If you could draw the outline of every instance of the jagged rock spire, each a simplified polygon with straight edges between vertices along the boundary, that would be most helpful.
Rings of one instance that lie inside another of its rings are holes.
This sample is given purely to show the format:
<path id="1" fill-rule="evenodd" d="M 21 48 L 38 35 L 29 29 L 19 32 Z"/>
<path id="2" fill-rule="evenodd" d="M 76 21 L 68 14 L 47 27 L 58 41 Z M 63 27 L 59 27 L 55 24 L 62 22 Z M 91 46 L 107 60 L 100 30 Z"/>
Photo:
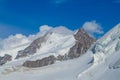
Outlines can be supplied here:
<path id="1" fill-rule="evenodd" d="M 71 48 L 70 49 L 69 54 L 68 52 L 68 57 L 71 59 L 79 57 L 82 53 L 83 54 L 90 48 L 91 44 L 94 44 L 92 43 L 96 41 L 96 40 L 88 35 L 87 32 L 84 31 L 84 29 L 79 29 L 78 31 L 74 36 L 76 40 L 76 41 L 75 45 Z"/>

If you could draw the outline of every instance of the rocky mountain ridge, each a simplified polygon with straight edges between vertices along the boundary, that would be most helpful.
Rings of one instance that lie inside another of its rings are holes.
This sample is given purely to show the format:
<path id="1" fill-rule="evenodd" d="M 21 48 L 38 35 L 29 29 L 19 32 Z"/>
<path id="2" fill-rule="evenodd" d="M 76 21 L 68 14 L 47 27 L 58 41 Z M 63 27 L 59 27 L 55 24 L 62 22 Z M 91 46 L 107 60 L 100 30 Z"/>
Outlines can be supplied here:
<path id="1" fill-rule="evenodd" d="M 80 55 L 84 54 L 90 47 L 95 41 L 95 39 L 94 39 L 87 34 L 83 29 L 79 29 L 78 31 L 74 36 L 74 37 L 76 40 L 76 42 L 74 46 L 70 48 L 69 52 L 68 53 L 68 54 L 63 55 L 59 55 L 56 57 L 53 56 L 55 55 L 51 55 L 47 57 L 43 58 L 39 60 L 33 61 L 28 61 L 24 62 L 23 66 L 28 67 L 39 67 L 48 65 L 56 63 L 54 62 L 57 61 L 61 61 L 65 60 L 72 59 L 79 57 L 80 57 Z"/>
<path id="2" fill-rule="evenodd" d="M 67 53 L 66 51 L 64 52 L 58 52 L 60 53 L 56 55 L 56 56 L 52 54 L 49 55 L 42 58 L 40 58 L 30 61 L 32 60 L 25 60 L 27 61 L 23 62 L 23 66 L 26 67 L 31 67 L 29 68 L 35 67 L 39 67 L 46 66 L 52 64 L 53 64 L 57 61 L 61 61 L 77 58 L 81 55 L 85 53 L 95 41 L 95 39 L 89 36 L 83 29 L 79 29 L 76 34 L 74 34 L 71 36 L 73 36 L 75 40 L 74 39 L 74 44 L 71 45 L 74 45 L 70 47 L 67 49 Z M 44 44 L 48 43 L 49 44 L 45 46 L 47 46 L 51 45 L 53 43 L 57 40 L 62 39 L 60 40 L 65 42 L 61 42 L 63 43 L 59 45 L 54 48 L 55 45 L 58 44 L 59 41 L 58 41 L 49 48 L 53 47 L 53 50 L 62 48 L 58 46 L 60 46 L 66 43 L 67 43 L 67 45 L 71 43 L 67 42 L 69 38 L 65 40 L 64 39 L 66 36 L 65 30 L 67 32 L 67 36 L 71 35 L 71 34 L 73 32 L 69 32 L 69 30 L 62 28 L 59 29 L 63 29 L 61 31 L 55 30 L 54 29 L 50 31 L 49 31 L 44 35 L 43 36 L 36 39 L 29 45 L 25 49 L 21 50 L 19 50 L 15 58 L 16 60 L 19 59 L 25 58 L 31 56 L 31 57 L 38 53 L 38 50 L 41 50 L 42 47 L 44 47 L 43 42 Z M 11 57 L 13 56 L 7 55 L 7 58 L 6 56 L 1 58 L 0 57 L 0 61 L 2 65 L 9 61 L 11 61 Z M 54 38 L 56 34 L 56 39 L 54 39 Z M 46 54 L 47 54 L 50 52 L 48 51 Z M 50 50 L 52 49 L 47 49 Z M 62 51 L 61 49 L 60 51 Z M 65 32 L 62 32 L 63 31 Z M 64 51 L 64 48 L 63 49 Z M 6 61 L 3 61 L 4 60 Z"/>

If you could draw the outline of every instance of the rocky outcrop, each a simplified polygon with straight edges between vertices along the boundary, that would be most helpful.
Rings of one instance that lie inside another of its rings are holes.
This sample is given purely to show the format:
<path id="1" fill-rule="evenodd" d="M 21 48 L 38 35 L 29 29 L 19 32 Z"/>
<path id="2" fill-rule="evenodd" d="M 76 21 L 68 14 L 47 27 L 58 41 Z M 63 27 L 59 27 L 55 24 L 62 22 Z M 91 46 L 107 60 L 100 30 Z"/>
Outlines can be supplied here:
<path id="1" fill-rule="evenodd" d="M 61 61 L 68 60 L 68 55 L 66 54 L 64 55 L 58 55 L 56 59 L 57 61 Z"/>
<path id="2" fill-rule="evenodd" d="M 6 63 L 7 63 L 7 62 L 12 60 L 12 56 L 7 54 L 5 54 L 2 58 L 0 55 L 0 65 L 2 65 Z"/>
<path id="3" fill-rule="evenodd" d="M 32 61 L 28 61 L 24 62 L 23 66 L 26 67 L 32 68 L 45 66 L 50 65 L 55 63 L 56 59 L 52 54 L 51 56 L 43 58 L 40 60 Z"/>
<path id="4" fill-rule="evenodd" d="M 58 55 L 57 58 L 58 61 L 63 61 L 65 58 L 65 56 L 63 55 Z"/>
<path id="5" fill-rule="evenodd" d="M 94 44 L 92 43 L 96 41 L 96 40 L 88 35 L 83 29 L 79 29 L 78 31 L 74 36 L 76 40 L 76 41 L 75 45 L 71 48 L 70 49 L 69 54 L 68 52 L 68 57 L 71 59 L 76 58 L 83 54 L 90 48 L 91 44 Z"/>
<path id="6" fill-rule="evenodd" d="M 59 55 L 56 57 L 55 57 L 52 55 L 49 56 L 35 61 L 25 61 L 23 65 L 25 67 L 33 68 L 37 67 L 41 67 L 53 64 L 57 61 L 63 61 L 68 59 L 67 56 L 68 55 Z"/>
<path id="7" fill-rule="evenodd" d="M 32 42 L 28 47 L 23 50 L 18 51 L 18 53 L 16 57 L 16 59 L 23 57 L 29 56 L 30 55 L 34 55 L 32 54 L 36 53 L 37 49 L 39 49 L 41 47 L 41 43 L 44 42 L 45 38 L 43 37 L 41 37 L 37 39 Z"/>

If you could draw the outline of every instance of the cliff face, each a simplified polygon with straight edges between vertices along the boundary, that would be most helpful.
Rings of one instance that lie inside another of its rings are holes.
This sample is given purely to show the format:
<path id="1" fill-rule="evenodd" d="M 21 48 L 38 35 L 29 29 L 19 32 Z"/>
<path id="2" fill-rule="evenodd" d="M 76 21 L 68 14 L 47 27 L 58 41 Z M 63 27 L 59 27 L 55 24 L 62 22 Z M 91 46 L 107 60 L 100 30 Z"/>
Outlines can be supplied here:
<path id="1" fill-rule="evenodd" d="M 47 57 L 44 58 L 39 60 L 33 61 L 26 61 L 23 65 L 23 66 L 31 68 L 36 67 L 40 67 L 50 65 L 55 63 L 56 59 L 52 54 L 51 56 Z"/>
<path id="2" fill-rule="evenodd" d="M 74 37 L 76 40 L 76 41 L 75 45 L 71 48 L 70 49 L 69 54 L 68 52 L 68 57 L 71 59 L 76 58 L 85 53 L 96 40 L 88 35 L 83 29 L 79 29 L 78 31 L 74 36 Z"/>

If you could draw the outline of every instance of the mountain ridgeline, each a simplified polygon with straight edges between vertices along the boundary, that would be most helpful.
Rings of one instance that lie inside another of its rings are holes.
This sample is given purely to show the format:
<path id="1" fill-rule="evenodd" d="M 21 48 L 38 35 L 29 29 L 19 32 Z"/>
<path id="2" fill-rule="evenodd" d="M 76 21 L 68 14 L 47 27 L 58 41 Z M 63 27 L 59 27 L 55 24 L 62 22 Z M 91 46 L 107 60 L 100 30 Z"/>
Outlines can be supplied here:
<path id="1" fill-rule="evenodd" d="M 87 52 L 87 51 L 90 47 L 96 40 L 88 35 L 83 29 L 79 29 L 76 34 L 72 34 L 72 37 L 74 37 L 74 43 L 72 45 L 74 46 L 69 47 L 68 51 L 65 54 L 64 52 L 64 56 L 62 52 L 59 54 L 56 55 L 58 56 L 55 56 L 52 54 L 49 55 L 41 58 L 39 58 L 35 60 L 27 60 L 23 62 L 23 66 L 26 67 L 32 68 L 35 67 L 39 67 L 46 66 L 52 64 L 53 64 L 57 61 L 61 61 L 77 58 L 81 56 L 79 55 L 81 55 Z M 16 57 L 15 56 L 16 61 L 18 59 L 26 58 L 27 57 L 31 57 L 38 53 L 37 50 L 41 50 L 41 49 L 44 45 L 41 44 L 46 43 L 47 43 L 47 42 L 51 36 L 55 37 L 53 35 L 57 34 L 56 36 L 62 35 L 61 34 L 60 32 L 59 35 L 58 35 L 57 31 L 56 30 L 54 34 L 54 32 L 50 32 L 50 31 L 43 36 L 36 39 L 27 47 L 23 50 L 18 51 Z M 8 55 L 3 56 L 5 57 L 0 57 L 0 65 L 2 65 L 12 60 L 12 56 Z M 66 37 L 66 35 L 63 35 L 62 36 L 63 40 L 64 38 L 64 36 Z M 70 45 L 69 40 L 67 43 L 67 40 L 66 39 L 67 44 L 68 42 Z M 53 42 L 51 41 L 53 44 L 55 40 L 56 41 L 55 39 Z M 61 45 L 65 43 L 63 41 L 63 43 Z M 58 45 L 57 48 L 59 49 Z M 58 41 L 59 39 L 59 37 L 58 37 Z M 54 46 L 55 45 L 51 46 L 54 47 Z M 50 42 L 49 43 L 50 45 Z M 49 51 L 48 52 L 49 54 Z"/>
<path id="2" fill-rule="evenodd" d="M 76 41 L 75 40 L 75 45 L 72 47 L 70 49 L 68 53 L 64 55 L 59 55 L 56 57 L 53 55 L 51 55 L 47 57 L 45 57 L 41 59 L 39 59 L 35 61 L 28 61 L 24 62 L 23 66 L 28 67 L 39 67 L 48 65 L 53 64 L 57 61 L 60 61 L 72 59 L 80 57 L 80 55 L 84 54 L 96 40 L 88 35 L 83 29 L 79 29 L 78 31 L 74 36 L 74 37 Z M 38 44 L 42 43 L 40 42 L 36 43 Z"/>
<path id="3" fill-rule="evenodd" d="M 74 36 L 74 37 L 76 40 L 76 42 L 74 46 L 70 48 L 70 50 L 68 54 L 68 57 L 71 59 L 76 58 L 83 54 L 87 52 L 87 51 L 90 47 L 96 40 L 88 35 L 83 29 L 82 29 L 78 30 L 78 31 Z"/>

